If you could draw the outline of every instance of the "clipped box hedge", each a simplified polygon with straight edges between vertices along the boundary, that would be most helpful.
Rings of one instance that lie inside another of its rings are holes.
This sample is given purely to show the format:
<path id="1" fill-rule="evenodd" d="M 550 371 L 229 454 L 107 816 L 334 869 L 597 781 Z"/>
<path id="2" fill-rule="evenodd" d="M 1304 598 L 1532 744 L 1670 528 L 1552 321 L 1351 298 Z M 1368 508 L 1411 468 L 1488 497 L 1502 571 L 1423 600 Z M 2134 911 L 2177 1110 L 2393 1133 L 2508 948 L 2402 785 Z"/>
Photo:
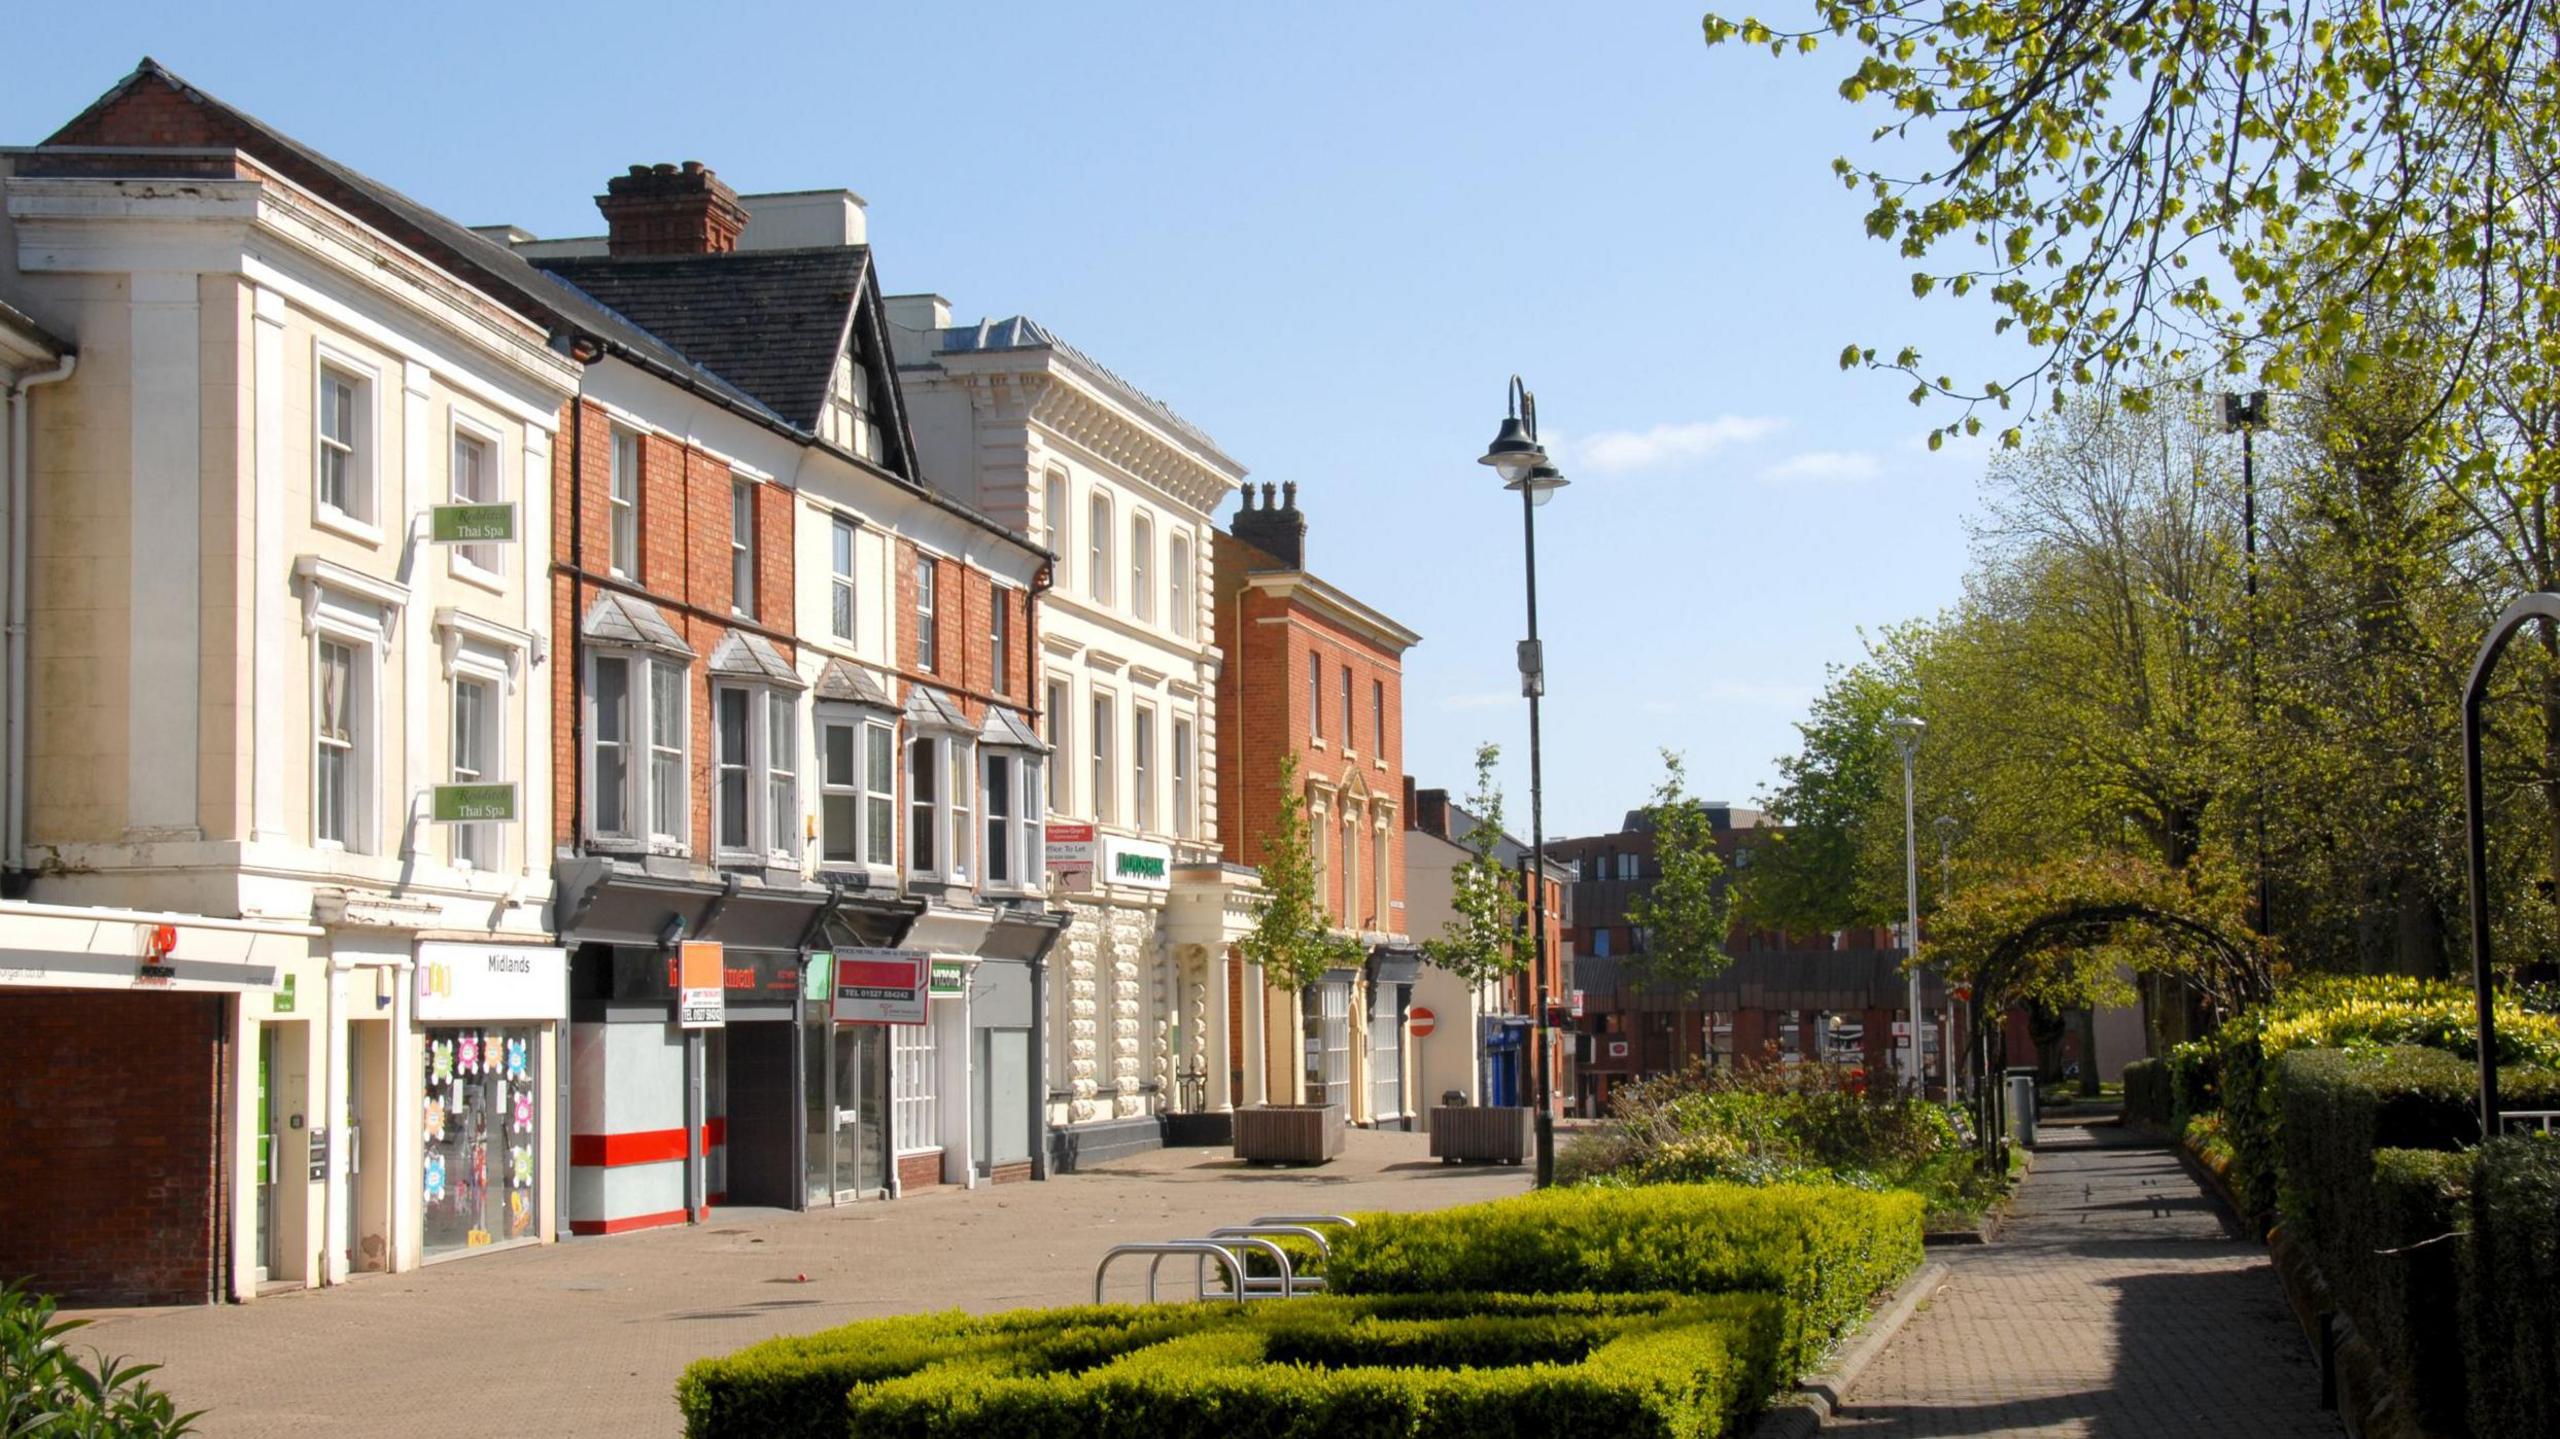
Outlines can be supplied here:
<path id="1" fill-rule="evenodd" d="M 1784 1327 L 1779 1356 L 1789 1375 L 1810 1371 L 1831 1340 L 1863 1318 L 1871 1299 L 1913 1271 L 1921 1261 L 1924 1200 L 1909 1191 L 1869 1191 L 1833 1186 L 1655 1185 L 1552 1190 L 1427 1213 L 1363 1215 L 1358 1228 L 1336 1242 L 1327 1271 L 1330 1291 L 1343 1294 L 1418 1294 L 1459 1291 L 1561 1294 L 1592 1292 L 1767 1293 L 1782 1299 Z"/>
<path id="2" fill-rule="evenodd" d="M 2531 1135 L 2500 1138 L 2478 1148 L 2469 1206 L 2470 1240 L 2463 1272 L 2463 1316 L 2473 1432 L 2483 1436 L 2560 1434 L 2560 1138 Z"/>
<path id="3" fill-rule="evenodd" d="M 2121 1079 L 2124 1113 L 2130 1121 L 2166 1128 L 2171 1122 L 2172 1106 L 2168 1074 L 2161 1060 L 2145 1058 L 2132 1061 L 2125 1065 Z"/>
<path id="4" fill-rule="evenodd" d="M 677 1387 L 688 1434 L 700 1439 L 900 1436 L 904 1439 L 1015 1439 L 1068 1434 L 1153 1439 L 1220 1439 L 1289 1434 L 1344 1439 L 1584 1434 L 1630 1439 L 1716 1439 L 1777 1385 L 1781 1305 L 1768 1295 L 1433 1295 L 1155 1306 L 1098 1306 L 971 1316 L 959 1312 L 869 1321 L 803 1337 L 780 1339 L 690 1366 Z"/>

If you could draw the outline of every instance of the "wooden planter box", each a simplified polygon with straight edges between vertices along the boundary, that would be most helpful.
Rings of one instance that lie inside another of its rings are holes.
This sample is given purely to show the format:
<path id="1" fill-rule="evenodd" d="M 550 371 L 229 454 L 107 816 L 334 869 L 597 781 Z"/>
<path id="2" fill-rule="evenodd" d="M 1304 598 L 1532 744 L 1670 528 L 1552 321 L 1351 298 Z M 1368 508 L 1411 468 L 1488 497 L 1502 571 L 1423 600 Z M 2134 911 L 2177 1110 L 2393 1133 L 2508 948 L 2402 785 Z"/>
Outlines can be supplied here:
<path id="1" fill-rule="evenodd" d="M 1531 1152 L 1534 1110 L 1526 1107 L 1461 1106 L 1435 1106 L 1429 1110 L 1428 1122 L 1430 1154 L 1448 1163 L 1467 1161 L 1498 1162 L 1515 1165 L 1523 1163 Z"/>
<path id="2" fill-rule="evenodd" d="M 1234 1111 L 1233 1155 L 1240 1160 L 1265 1163 L 1322 1164 L 1343 1153 L 1346 1129 L 1344 1109 L 1334 1105 L 1255 1106 Z"/>

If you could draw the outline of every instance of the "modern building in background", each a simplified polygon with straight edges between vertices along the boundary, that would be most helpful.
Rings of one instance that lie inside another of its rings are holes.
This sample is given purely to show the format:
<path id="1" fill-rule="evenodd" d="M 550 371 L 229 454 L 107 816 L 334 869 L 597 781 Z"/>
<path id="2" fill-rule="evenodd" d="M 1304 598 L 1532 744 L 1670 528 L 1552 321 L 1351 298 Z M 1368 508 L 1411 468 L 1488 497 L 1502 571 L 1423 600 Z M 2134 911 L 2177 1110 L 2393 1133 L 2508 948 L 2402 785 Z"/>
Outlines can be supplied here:
<path id="1" fill-rule="evenodd" d="M 1043 792 L 1024 795 L 1025 805 L 1045 805 L 1051 827 L 1051 877 L 1072 920 L 1052 965 L 1043 1074 L 1055 1166 L 1064 1169 L 1163 1144 L 1170 1125 L 1194 1142 L 1214 1138 L 1236 1098 L 1224 1019 L 1231 1006 L 1231 943 L 1249 921 L 1249 879 L 1218 863 L 1218 646 L 1211 613 L 1215 513 L 1246 472 L 1199 429 L 1026 316 L 955 325 L 941 296 L 912 294 L 888 301 L 904 390 L 925 476 L 966 502 L 1033 537 L 1052 554 L 1038 637 L 1018 642 L 1033 664 L 1043 738 L 1054 753 Z"/>
<path id="2" fill-rule="evenodd" d="M 1284 758 L 1295 757 L 1321 906 L 1342 932 L 1358 937 L 1365 958 L 1294 993 L 1270 984 L 1255 966 L 1245 966 L 1231 1027 L 1246 1102 L 1338 1104 L 1353 1123 L 1410 1129 L 1423 1109 L 1405 1044 L 1405 1020 L 1422 967 L 1405 914 L 1401 658 L 1421 637 L 1306 567 L 1307 524 L 1292 483 L 1278 495 L 1266 484 L 1216 537 L 1216 615 L 1226 663 L 1218 685 L 1221 831 L 1230 862 L 1257 866 L 1279 815 Z"/>
<path id="3" fill-rule="evenodd" d="M 1535 1009 L 1538 977 L 1526 925 L 1535 921 L 1528 897 L 1529 846 L 1504 832 L 1491 850 L 1510 875 L 1524 907 L 1514 973 L 1477 985 L 1426 962 L 1414 987 L 1410 1028 L 1416 1091 L 1425 1110 L 1453 1091 L 1476 1105 L 1535 1106 Z M 1474 833 L 1482 821 L 1440 789 L 1419 789 L 1406 778 L 1404 857 L 1408 925 L 1416 943 L 1441 936 L 1455 922 L 1454 875 L 1475 856 Z M 1543 868 L 1547 913 L 1546 982 L 1551 1008 L 1570 1013 L 1574 966 L 1570 941 L 1573 868 L 1550 857 Z M 1554 1036 L 1552 1102 L 1560 1115 L 1575 1091 L 1569 1033 Z"/>

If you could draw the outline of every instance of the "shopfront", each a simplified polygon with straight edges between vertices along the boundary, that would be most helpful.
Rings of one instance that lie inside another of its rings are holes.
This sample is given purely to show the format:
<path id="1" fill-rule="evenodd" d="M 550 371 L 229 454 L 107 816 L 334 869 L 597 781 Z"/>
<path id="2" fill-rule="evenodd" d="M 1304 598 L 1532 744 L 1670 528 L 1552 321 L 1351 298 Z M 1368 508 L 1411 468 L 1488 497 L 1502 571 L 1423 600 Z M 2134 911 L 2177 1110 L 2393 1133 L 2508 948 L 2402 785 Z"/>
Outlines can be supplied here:
<path id="1" fill-rule="evenodd" d="M 419 1092 L 420 1257 L 426 1262 L 542 1241 L 556 1234 L 551 1154 L 556 1138 L 551 1079 L 567 1003 L 566 951 L 549 947 L 423 941 L 417 947 L 412 1013 Z"/>
<path id="2" fill-rule="evenodd" d="M 1043 1108 L 1036 1081 L 1044 1068 L 1038 1015 L 1042 973 L 1046 958 L 1068 924 L 1069 913 L 1027 905 L 1000 910 L 982 946 L 979 961 L 967 975 L 965 1026 L 970 1087 L 974 1098 L 972 1172 L 980 1182 L 1006 1182 L 1035 1177 L 1035 1159 L 1043 1140 Z"/>
<path id="3" fill-rule="evenodd" d="M 1373 951 L 1368 965 L 1370 1122 L 1380 1129 L 1412 1129 L 1423 1104 L 1411 1103 L 1413 1066 L 1409 1060 L 1405 1020 L 1421 970 L 1421 954 L 1409 949 L 1381 947 Z"/>

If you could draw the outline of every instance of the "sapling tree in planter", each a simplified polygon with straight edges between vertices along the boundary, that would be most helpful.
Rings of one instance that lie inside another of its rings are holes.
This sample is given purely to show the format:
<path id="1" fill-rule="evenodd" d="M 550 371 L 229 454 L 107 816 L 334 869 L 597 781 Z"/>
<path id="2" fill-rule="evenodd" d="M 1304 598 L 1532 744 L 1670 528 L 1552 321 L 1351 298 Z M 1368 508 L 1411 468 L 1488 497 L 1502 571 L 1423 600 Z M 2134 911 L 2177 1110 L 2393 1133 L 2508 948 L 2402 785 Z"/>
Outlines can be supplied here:
<path id="1" fill-rule="evenodd" d="M 1315 983 L 1328 971 L 1358 965 L 1363 952 L 1357 938 L 1336 928 L 1322 903 L 1311 851 L 1310 831 L 1295 756 L 1283 755 L 1279 781 L 1280 801 L 1277 817 L 1264 839 L 1259 869 L 1262 888 L 1254 903 L 1254 925 L 1236 946 L 1244 961 L 1261 966 L 1267 981 L 1294 995 Z"/>

